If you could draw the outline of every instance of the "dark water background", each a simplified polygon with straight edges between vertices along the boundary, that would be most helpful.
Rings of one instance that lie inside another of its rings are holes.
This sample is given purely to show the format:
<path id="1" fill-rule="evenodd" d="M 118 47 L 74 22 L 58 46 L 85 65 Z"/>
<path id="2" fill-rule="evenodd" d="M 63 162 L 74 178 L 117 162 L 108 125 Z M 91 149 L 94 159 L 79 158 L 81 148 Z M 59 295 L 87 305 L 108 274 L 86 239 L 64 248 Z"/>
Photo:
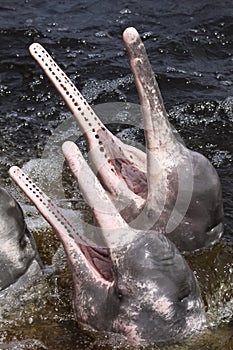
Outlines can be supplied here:
<path id="1" fill-rule="evenodd" d="M 232 263 L 233 197 L 233 138 L 233 2 L 229 0 L 217 1 L 206 0 L 120 1 L 88 1 L 69 0 L 65 1 L 43 0 L 9 1 L 1 0 L 0 7 L 0 185 L 10 186 L 7 171 L 10 165 L 16 164 L 21 166 L 31 159 L 40 157 L 47 139 L 63 119 L 68 110 L 56 92 L 28 53 L 28 46 L 35 41 L 44 45 L 79 88 L 91 105 L 106 102 L 126 101 L 138 103 L 137 93 L 131 75 L 127 56 L 122 41 L 122 31 L 129 26 L 136 27 L 145 43 L 150 60 L 157 77 L 171 121 L 189 147 L 201 152 L 209 158 L 218 170 L 222 182 L 225 210 L 225 231 L 222 243 L 210 251 L 189 260 L 198 273 L 208 304 L 215 303 L 214 310 L 223 306 L 226 298 L 231 298 L 230 271 L 229 267 Z M 62 275 L 58 274 L 52 277 L 48 282 L 54 295 L 40 300 L 0 325 L 0 349 L 112 349 L 105 337 L 82 332 L 73 321 L 70 297 L 70 276 L 66 270 Z M 220 322 L 202 341 L 178 345 L 176 349 L 232 349 L 232 324 L 227 316 L 227 322 Z M 54 236 L 48 231 L 48 236 L 38 243 L 50 257 L 57 246 Z M 120 346 L 117 340 L 113 346 Z M 55 242 L 49 244 L 49 238 Z"/>

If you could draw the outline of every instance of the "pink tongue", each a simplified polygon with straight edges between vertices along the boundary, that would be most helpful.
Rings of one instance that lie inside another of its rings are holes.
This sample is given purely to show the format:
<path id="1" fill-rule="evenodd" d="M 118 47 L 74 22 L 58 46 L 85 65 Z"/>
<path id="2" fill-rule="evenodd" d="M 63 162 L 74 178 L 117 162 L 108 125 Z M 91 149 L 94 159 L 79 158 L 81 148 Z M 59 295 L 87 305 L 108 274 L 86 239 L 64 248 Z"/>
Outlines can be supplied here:
<path id="1" fill-rule="evenodd" d="M 84 245 L 80 245 L 80 248 L 88 261 L 98 272 L 104 279 L 110 282 L 114 281 L 113 268 L 113 264 L 109 254 L 109 249 L 105 248 L 94 248 Z"/>

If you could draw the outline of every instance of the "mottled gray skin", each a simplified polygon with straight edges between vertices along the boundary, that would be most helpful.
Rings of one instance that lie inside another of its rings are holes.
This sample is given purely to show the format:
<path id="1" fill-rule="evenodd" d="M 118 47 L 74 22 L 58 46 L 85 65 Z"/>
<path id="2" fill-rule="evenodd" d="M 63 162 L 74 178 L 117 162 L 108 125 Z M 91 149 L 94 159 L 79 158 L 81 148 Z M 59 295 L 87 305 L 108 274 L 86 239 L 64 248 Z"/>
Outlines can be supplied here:
<path id="1" fill-rule="evenodd" d="M 35 278 L 41 271 L 42 266 L 38 254 L 35 242 L 33 237 L 27 229 L 22 210 L 18 203 L 15 200 L 7 191 L 0 187 L 0 291 L 6 291 L 9 287 L 11 288 L 17 284 L 17 288 L 22 287 L 18 281 L 24 281 L 21 283 L 27 283 L 27 279 Z"/>
<path id="2" fill-rule="evenodd" d="M 177 140 L 170 125 L 160 92 L 144 46 L 135 28 L 127 28 L 122 36 L 129 55 L 130 63 L 141 103 L 146 143 L 146 154 L 135 147 L 124 144 L 107 129 L 71 81 L 66 76 L 41 45 L 37 44 L 31 45 L 30 52 L 51 80 L 67 104 L 84 134 L 86 138 L 93 169 L 97 172 L 98 177 L 125 220 L 134 228 L 146 230 L 151 229 L 167 235 L 181 251 L 194 251 L 215 243 L 220 237 L 223 231 L 223 210 L 221 185 L 216 171 L 208 160 L 200 154 L 190 150 Z"/>
<path id="3" fill-rule="evenodd" d="M 113 280 L 110 285 L 105 279 L 96 278 L 96 272 L 81 270 L 79 264 L 71 265 L 75 288 L 75 295 L 74 302 L 76 319 L 80 322 L 87 324 L 98 330 L 114 332 L 124 335 L 127 339 L 136 343 L 147 342 L 145 343 L 176 342 L 201 330 L 204 324 L 205 317 L 198 284 L 192 272 L 184 259 L 172 243 L 163 235 L 150 230 L 139 234 L 132 243 L 116 251 L 110 250 L 112 265 Z"/>

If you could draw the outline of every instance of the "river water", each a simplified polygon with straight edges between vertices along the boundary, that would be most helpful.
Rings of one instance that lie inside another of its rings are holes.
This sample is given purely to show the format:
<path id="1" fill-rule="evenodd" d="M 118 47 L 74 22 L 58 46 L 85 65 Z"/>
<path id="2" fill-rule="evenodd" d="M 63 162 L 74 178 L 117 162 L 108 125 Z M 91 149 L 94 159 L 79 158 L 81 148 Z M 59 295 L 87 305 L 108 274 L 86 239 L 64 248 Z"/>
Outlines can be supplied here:
<path id="1" fill-rule="evenodd" d="M 139 103 L 122 40 L 122 31 L 129 26 L 135 26 L 142 37 L 159 84 L 170 119 L 188 147 L 197 150 L 209 158 L 217 169 L 222 183 L 225 211 L 225 232 L 221 243 L 208 251 L 189 257 L 189 261 L 199 280 L 210 319 L 210 327 L 202 337 L 171 347 L 171 349 L 205 349 L 228 350 L 232 349 L 233 334 L 232 329 L 232 274 L 233 210 L 233 138 L 233 3 L 229 0 L 217 1 L 203 0 L 123 1 L 110 2 L 105 0 L 97 1 L 85 0 L 81 1 L 69 0 L 65 1 L 43 0 L 8 1 L 2 0 L 0 4 L 0 115 L 0 184 L 15 192 L 23 206 L 27 207 L 26 199 L 17 192 L 9 180 L 7 172 L 11 164 L 22 166 L 30 160 L 40 158 L 49 139 L 69 115 L 65 105 L 29 54 L 28 47 L 33 41 L 44 45 L 93 106 L 108 102 L 124 102 Z M 10 313 L 0 324 L 0 349 L 96 349 L 131 348 L 128 344 L 121 345 L 118 340 L 81 329 L 74 321 L 71 303 L 72 297 L 71 278 L 62 254 L 61 263 L 57 271 L 36 286 L 34 300 Z M 49 265 L 59 244 L 51 230 L 40 223 L 34 231 L 42 257 Z M 166 349 L 162 346 L 153 348 Z"/>

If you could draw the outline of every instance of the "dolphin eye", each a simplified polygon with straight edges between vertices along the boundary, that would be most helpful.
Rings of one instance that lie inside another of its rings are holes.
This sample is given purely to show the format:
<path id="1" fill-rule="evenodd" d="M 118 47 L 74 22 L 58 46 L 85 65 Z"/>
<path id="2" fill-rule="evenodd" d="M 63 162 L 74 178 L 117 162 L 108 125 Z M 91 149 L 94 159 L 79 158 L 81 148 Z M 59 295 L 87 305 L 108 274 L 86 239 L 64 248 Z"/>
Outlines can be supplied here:
<path id="1" fill-rule="evenodd" d="M 20 238 L 19 243 L 19 245 L 22 250 L 26 248 L 25 247 L 27 246 L 27 241 L 25 237 L 25 235 L 24 235 Z"/>
<path id="2" fill-rule="evenodd" d="M 178 299 L 179 302 L 184 302 L 186 298 L 190 295 L 190 289 L 188 285 L 185 289 L 184 287 L 179 294 Z"/>
<path id="3" fill-rule="evenodd" d="M 123 299 L 123 293 L 120 291 L 119 290 L 117 295 L 120 301 L 121 300 Z"/>

